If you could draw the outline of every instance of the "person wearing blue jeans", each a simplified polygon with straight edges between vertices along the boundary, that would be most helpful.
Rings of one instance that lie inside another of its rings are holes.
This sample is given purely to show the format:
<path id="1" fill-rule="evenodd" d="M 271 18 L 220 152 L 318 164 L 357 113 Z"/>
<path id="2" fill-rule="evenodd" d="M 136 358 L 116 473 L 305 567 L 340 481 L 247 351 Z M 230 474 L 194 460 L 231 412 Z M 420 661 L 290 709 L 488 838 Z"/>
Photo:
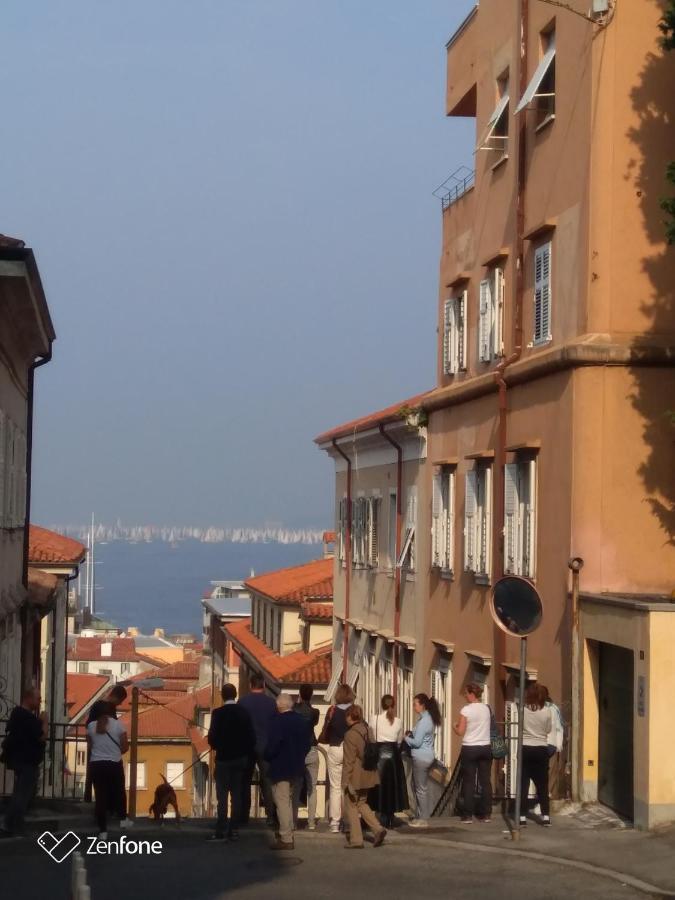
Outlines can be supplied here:
<path id="1" fill-rule="evenodd" d="M 411 750 L 413 773 L 413 780 L 416 797 L 417 809 L 417 817 L 410 822 L 411 827 L 426 827 L 427 821 L 431 814 L 429 806 L 428 785 L 428 776 L 429 770 L 435 759 L 434 742 L 434 734 L 435 728 L 441 726 L 441 717 L 439 708 L 436 700 L 422 693 L 415 695 L 413 702 L 413 709 L 419 715 L 414 730 L 406 735 L 404 740 Z"/>

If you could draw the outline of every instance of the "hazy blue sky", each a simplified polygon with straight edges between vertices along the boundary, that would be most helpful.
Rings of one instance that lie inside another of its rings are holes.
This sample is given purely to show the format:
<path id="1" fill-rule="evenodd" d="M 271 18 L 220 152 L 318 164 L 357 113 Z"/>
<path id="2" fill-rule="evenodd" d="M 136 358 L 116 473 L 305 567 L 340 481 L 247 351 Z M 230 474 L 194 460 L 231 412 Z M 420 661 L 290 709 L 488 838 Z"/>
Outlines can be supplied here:
<path id="1" fill-rule="evenodd" d="M 0 41 L 4 121 L 0 231 L 24 238 L 36 252 L 57 333 L 53 362 L 38 373 L 33 520 L 47 523 L 84 521 L 92 509 L 103 521 L 180 524 L 256 524 L 268 520 L 322 526 L 332 521 L 332 466 L 311 441 L 321 430 L 434 385 L 435 316 L 441 213 L 431 190 L 459 165 L 472 163 L 472 123 L 444 119 L 445 41 L 471 7 L 471 0 L 141 0 L 106 3 L 89 0 L 5 0 Z"/>

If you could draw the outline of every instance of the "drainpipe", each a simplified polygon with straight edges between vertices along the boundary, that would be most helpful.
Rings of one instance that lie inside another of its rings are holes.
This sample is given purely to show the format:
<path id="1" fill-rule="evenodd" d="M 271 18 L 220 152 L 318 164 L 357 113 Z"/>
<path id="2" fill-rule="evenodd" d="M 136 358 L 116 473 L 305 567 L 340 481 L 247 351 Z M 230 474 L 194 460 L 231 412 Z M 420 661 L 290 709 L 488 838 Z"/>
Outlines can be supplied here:
<path id="1" fill-rule="evenodd" d="M 570 741 L 571 759 L 571 797 L 574 802 L 580 801 L 580 781 L 581 735 L 580 724 L 581 692 L 580 654 L 579 613 L 579 578 L 584 562 L 582 558 L 576 557 L 568 560 L 568 566 L 572 572 L 571 618 L 572 634 L 572 717 Z"/>
<path id="2" fill-rule="evenodd" d="M 333 448 L 347 462 L 347 501 L 345 541 L 346 545 L 345 552 L 346 567 L 345 574 L 345 611 L 343 645 L 343 667 L 342 678 L 346 683 L 348 666 L 349 622 L 350 604 L 351 565 L 352 559 L 351 536 L 352 504 L 352 465 L 351 460 L 348 456 L 337 444 L 335 437 L 332 441 Z"/>
<path id="3" fill-rule="evenodd" d="M 507 384 L 504 376 L 506 369 L 521 358 L 523 343 L 524 245 L 525 194 L 526 180 L 527 121 L 524 115 L 519 116 L 517 155 L 516 232 L 515 258 L 516 262 L 514 302 L 514 344 L 512 352 L 500 362 L 494 374 L 498 392 L 498 423 L 494 486 L 495 512 L 493 531 L 493 570 L 496 576 L 504 575 L 504 556 L 503 551 L 504 531 L 504 471 L 506 460 L 508 403 L 507 398 Z M 519 96 L 523 95 L 527 87 L 528 19 L 529 0 L 520 0 L 520 27 Z M 494 638 L 495 674 L 499 671 L 505 652 L 505 633 L 495 625 Z M 499 708 L 503 707 L 503 697 L 498 697 Z"/>
<path id="4" fill-rule="evenodd" d="M 379 423 L 379 430 L 382 437 L 395 449 L 397 456 L 396 532 L 395 545 L 396 564 L 394 568 L 395 590 L 394 638 L 398 637 L 400 633 L 401 579 L 401 567 L 397 564 L 401 551 L 402 515 L 402 488 L 403 452 L 402 448 L 385 430 L 383 425 Z M 396 703 L 397 697 L 397 689 L 400 645 L 395 642 L 394 646 L 392 684 L 392 694 Z"/>

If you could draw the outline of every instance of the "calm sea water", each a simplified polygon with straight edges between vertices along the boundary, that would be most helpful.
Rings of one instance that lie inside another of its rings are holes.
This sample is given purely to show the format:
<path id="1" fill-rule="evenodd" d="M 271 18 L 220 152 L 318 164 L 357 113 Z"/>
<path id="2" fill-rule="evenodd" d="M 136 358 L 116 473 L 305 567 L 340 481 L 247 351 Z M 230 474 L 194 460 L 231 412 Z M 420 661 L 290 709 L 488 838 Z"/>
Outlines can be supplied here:
<path id="1" fill-rule="evenodd" d="M 200 599 L 211 580 L 231 580 L 248 578 L 252 568 L 258 574 L 322 557 L 321 545 L 277 544 L 202 543 L 198 541 L 181 541 L 174 547 L 164 542 L 140 543 L 113 542 L 96 546 L 96 612 L 121 628 L 136 626 L 144 633 L 151 633 L 155 627 L 163 627 L 167 633 L 190 632 L 200 638 L 202 609 Z"/>

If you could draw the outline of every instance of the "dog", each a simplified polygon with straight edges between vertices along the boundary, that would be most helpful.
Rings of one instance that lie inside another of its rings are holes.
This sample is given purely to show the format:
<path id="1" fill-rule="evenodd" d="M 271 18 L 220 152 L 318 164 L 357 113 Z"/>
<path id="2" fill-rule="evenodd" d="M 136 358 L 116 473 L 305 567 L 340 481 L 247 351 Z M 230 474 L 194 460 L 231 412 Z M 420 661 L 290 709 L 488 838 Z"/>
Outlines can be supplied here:
<path id="1" fill-rule="evenodd" d="M 168 783 L 164 775 L 160 775 L 163 782 L 156 787 L 154 795 L 154 800 L 149 809 L 149 813 L 154 817 L 155 821 L 162 821 L 168 810 L 169 806 L 173 807 L 177 821 L 180 822 L 180 815 L 178 807 L 177 798 L 174 788 Z"/>

